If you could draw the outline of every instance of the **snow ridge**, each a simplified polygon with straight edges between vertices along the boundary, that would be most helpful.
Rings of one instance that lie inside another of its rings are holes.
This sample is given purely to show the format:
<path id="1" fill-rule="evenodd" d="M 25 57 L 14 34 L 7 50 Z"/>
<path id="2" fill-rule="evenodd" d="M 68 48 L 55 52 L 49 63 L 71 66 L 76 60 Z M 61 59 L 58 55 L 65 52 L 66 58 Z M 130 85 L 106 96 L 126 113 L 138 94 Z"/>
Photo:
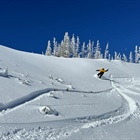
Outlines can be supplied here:
<path id="1" fill-rule="evenodd" d="M 94 91 L 81 91 L 75 90 L 63 89 L 47 88 L 46 89 L 42 89 L 42 90 L 35 91 L 27 95 L 20 98 L 14 100 L 8 103 L 4 104 L 0 104 L 0 111 L 1 111 L 5 110 L 10 109 L 21 106 L 22 105 L 33 100 L 43 94 L 44 94 L 48 93 L 52 91 L 63 91 L 70 92 L 85 93 L 91 93 L 96 94 L 112 90 L 112 88 L 106 90 L 93 92 Z"/>

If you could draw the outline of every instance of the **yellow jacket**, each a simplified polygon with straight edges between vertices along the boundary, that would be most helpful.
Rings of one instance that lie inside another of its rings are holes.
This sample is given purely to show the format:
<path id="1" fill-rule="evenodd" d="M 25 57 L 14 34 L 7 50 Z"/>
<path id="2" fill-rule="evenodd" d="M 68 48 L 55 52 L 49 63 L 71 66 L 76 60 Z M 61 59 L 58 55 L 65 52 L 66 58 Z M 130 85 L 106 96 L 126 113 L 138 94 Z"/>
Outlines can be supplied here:
<path id="1" fill-rule="evenodd" d="M 103 72 L 103 73 L 108 71 L 108 69 L 106 70 L 103 68 L 95 71 Z"/>

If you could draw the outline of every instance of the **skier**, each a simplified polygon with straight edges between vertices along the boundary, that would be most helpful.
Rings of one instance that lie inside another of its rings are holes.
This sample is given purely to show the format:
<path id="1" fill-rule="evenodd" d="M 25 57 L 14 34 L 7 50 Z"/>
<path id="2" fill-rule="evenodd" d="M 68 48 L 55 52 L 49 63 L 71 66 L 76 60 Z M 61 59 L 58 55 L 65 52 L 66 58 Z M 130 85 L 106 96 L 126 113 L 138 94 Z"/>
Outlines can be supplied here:
<path id="1" fill-rule="evenodd" d="M 104 68 L 101 69 L 95 70 L 100 72 L 97 74 L 100 79 L 103 75 L 105 71 L 106 72 L 110 69 L 105 70 Z"/>

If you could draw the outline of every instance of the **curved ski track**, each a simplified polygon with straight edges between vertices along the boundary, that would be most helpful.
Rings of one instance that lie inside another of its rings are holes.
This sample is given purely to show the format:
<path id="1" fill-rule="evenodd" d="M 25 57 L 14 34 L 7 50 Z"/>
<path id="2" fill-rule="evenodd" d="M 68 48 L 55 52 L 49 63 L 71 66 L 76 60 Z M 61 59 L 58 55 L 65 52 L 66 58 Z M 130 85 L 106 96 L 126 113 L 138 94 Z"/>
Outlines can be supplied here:
<path id="1" fill-rule="evenodd" d="M 122 97 L 122 105 L 117 109 L 110 112 L 108 112 L 104 114 L 100 115 L 96 117 L 92 117 L 92 121 L 91 121 L 84 125 L 83 126 L 82 128 L 96 127 L 101 125 L 105 125 L 119 122 L 128 118 L 132 115 L 135 114 L 135 113 L 139 107 L 138 103 L 131 98 L 125 94 L 123 92 L 121 89 L 122 86 L 120 84 L 119 87 L 112 81 L 111 82 L 112 86 L 117 93 Z"/>
<path id="2" fill-rule="evenodd" d="M 92 116 L 81 117 L 77 118 L 73 118 L 65 120 L 61 120 L 57 122 L 57 124 L 58 126 L 58 123 L 65 122 L 65 125 L 59 128 L 55 128 L 47 127 L 48 128 L 43 127 L 27 129 L 27 130 L 23 128 L 17 129 L 15 124 L 15 129 L 13 128 L 8 128 L 7 130 L 8 135 L 5 135 L 4 138 L 11 139 L 17 135 L 19 138 L 25 134 L 29 139 L 34 135 L 38 136 L 41 140 L 41 136 L 44 135 L 46 135 L 42 137 L 46 139 L 46 140 L 59 139 L 63 138 L 68 137 L 74 133 L 76 133 L 80 131 L 82 129 L 90 128 L 90 127 L 94 128 L 99 126 L 111 124 L 119 122 L 124 120 L 128 118 L 132 115 L 136 113 L 139 107 L 138 103 L 124 93 L 123 92 L 123 86 L 116 84 L 113 80 L 109 82 L 111 82 L 112 88 L 110 89 L 108 89 L 108 91 L 113 89 L 116 92 L 120 95 L 122 99 L 122 103 L 120 107 L 117 109 L 100 115 Z M 85 93 L 91 93 L 98 94 L 96 93 L 106 92 L 104 91 L 93 92 L 91 91 L 81 91 L 62 89 L 58 89 L 48 88 L 46 89 L 45 89 L 33 92 L 28 95 L 25 96 L 1 106 L 0 107 L 0 111 L 5 110 L 11 108 L 11 109 L 19 106 L 22 105 L 27 102 L 31 101 L 39 96 L 43 94 L 45 94 L 51 91 L 63 91 Z M 51 122 L 47 122 L 48 124 L 55 123 L 55 121 Z M 76 122 L 76 126 L 74 125 Z M 2 138 L 1 135 L 0 138 Z M 77 124 L 78 122 L 78 126 Z"/>

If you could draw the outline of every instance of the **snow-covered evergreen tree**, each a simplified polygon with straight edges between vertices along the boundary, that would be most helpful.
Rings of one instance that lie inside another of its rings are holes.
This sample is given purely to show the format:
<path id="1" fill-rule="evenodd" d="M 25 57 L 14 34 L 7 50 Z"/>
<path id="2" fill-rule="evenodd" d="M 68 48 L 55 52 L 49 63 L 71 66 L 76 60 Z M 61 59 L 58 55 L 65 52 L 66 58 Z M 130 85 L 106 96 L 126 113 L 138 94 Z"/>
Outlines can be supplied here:
<path id="1" fill-rule="evenodd" d="M 109 43 L 107 43 L 104 55 L 104 59 L 108 59 L 108 58 L 109 48 L 108 50 L 109 46 Z"/>
<path id="2" fill-rule="evenodd" d="M 71 47 L 70 52 L 72 58 L 76 53 L 76 43 L 74 33 L 71 40 L 70 49 Z"/>
<path id="3" fill-rule="evenodd" d="M 79 51 L 80 40 L 78 36 L 77 35 L 76 46 L 76 51 L 75 49 L 74 57 L 78 57 Z"/>
<path id="4" fill-rule="evenodd" d="M 138 50 L 138 46 L 135 46 L 135 63 L 138 63 L 139 61 L 139 55 Z"/>
<path id="5" fill-rule="evenodd" d="M 63 43 L 64 47 L 63 50 L 64 48 L 64 57 L 68 57 L 66 58 L 70 57 L 70 39 L 67 31 L 64 36 L 64 45 Z"/>
<path id="6" fill-rule="evenodd" d="M 82 46 L 81 53 L 81 57 L 84 58 L 85 58 L 86 54 L 86 48 L 85 43 L 84 41 Z"/>
<path id="7" fill-rule="evenodd" d="M 124 53 L 122 59 L 122 60 L 126 62 L 127 62 L 127 57 Z"/>
<path id="8" fill-rule="evenodd" d="M 54 56 L 58 56 L 59 55 L 58 51 L 57 42 L 55 38 L 53 40 L 53 54 Z"/>
<path id="9" fill-rule="evenodd" d="M 57 57 L 60 57 L 61 55 L 61 46 L 62 45 L 58 44 L 57 49 Z"/>
<path id="10" fill-rule="evenodd" d="M 92 41 L 92 45 L 91 50 L 92 48 L 91 52 L 92 54 L 92 58 L 94 58 L 94 41 Z"/>
<path id="11" fill-rule="evenodd" d="M 138 63 L 140 63 L 140 48 L 139 46 L 138 55 Z"/>
<path id="12" fill-rule="evenodd" d="M 52 53 L 51 43 L 49 39 L 48 43 L 45 55 L 49 56 L 53 54 Z"/>
<path id="13" fill-rule="evenodd" d="M 92 58 L 92 44 L 90 40 L 89 41 L 89 42 L 87 46 L 87 50 L 88 54 L 87 53 L 87 58 Z"/>
<path id="14" fill-rule="evenodd" d="M 66 57 L 70 57 L 70 39 L 67 31 L 64 36 L 64 40 L 61 41 L 60 48 L 60 56 Z"/>
<path id="15" fill-rule="evenodd" d="M 108 54 L 108 60 L 111 60 L 111 56 L 112 55 Z"/>
<path id="16" fill-rule="evenodd" d="M 60 55 L 61 57 L 64 56 L 64 41 L 62 40 L 60 44 Z"/>
<path id="17" fill-rule="evenodd" d="M 117 56 L 117 60 L 122 60 L 122 59 L 120 52 Z"/>
<path id="18" fill-rule="evenodd" d="M 132 63 L 133 61 L 133 56 L 132 52 L 130 52 L 129 57 L 129 62 Z"/>
<path id="19" fill-rule="evenodd" d="M 121 60 L 121 54 L 116 52 L 115 50 L 114 55 L 114 60 Z"/>
<path id="20" fill-rule="evenodd" d="M 101 51 L 99 40 L 97 40 L 97 43 L 95 49 L 94 58 L 96 59 L 100 59 L 101 57 L 101 53 L 100 49 Z"/>
<path id="21" fill-rule="evenodd" d="M 114 60 L 117 60 L 117 52 L 115 50 L 114 55 Z"/>

